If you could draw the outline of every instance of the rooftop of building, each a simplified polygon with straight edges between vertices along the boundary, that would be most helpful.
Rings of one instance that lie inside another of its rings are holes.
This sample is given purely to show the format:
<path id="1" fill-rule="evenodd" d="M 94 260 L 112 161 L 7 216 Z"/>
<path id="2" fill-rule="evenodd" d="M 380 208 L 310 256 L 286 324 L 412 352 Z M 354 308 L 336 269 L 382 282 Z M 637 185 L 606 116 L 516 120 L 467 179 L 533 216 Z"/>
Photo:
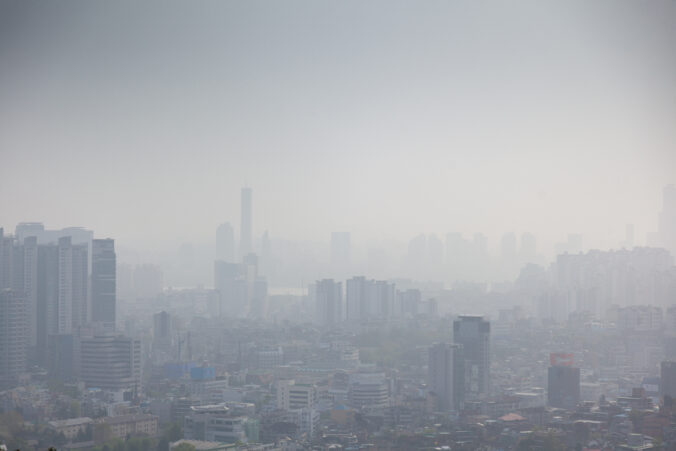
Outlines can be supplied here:
<path id="1" fill-rule="evenodd" d="M 110 417 L 103 417 L 100 421 L 107 424 L 119 424 L 133 422 L 144 421 L 156 419 L 157 421 L 158 417 L 150 414 L 125 414 L 127 415 L 122 415 Z"/>
<path id="2" fill-rule="evenodd" d="M 74 418 L 62 420 L 55 420 L 47 422 L 49 425 L 56 428 L 72 426 L 77 426 L 87 424 L 93 422 L 92 418 L 86 417 L 77 417 L 79 418 Z"/>

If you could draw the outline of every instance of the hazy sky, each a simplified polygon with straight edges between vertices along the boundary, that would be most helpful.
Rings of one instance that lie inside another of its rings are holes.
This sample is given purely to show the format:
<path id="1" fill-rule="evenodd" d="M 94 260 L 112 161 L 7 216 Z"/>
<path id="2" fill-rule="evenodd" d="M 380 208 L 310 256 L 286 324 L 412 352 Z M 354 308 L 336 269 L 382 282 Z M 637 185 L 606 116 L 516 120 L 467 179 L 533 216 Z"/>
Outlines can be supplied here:
<path id="1" fill-rule="evenodd" d="M 359 237 L 407 239 L 420 232 L 479 231 L 496 236 L 505 231 L 531 231 L 554 241 L 571 231 L 622 237 L 625 223 L 634 222 L 640 239 L 656 227 L 662 187 L 676 181 L 676 1 L 383 1 L 82 1 L 0 1 L 0 6 L 0 224 L 12 230 L 19 221 L 44 221 L 49 228 L 80 224 L 132 246 L 212 239 L 217 223 L 229 221 L 239 227 L 239 188 L 246 183 L 254 188 L 254 232 L 293 238 L 328 239 L 331 230 L 349 230 Z"/>

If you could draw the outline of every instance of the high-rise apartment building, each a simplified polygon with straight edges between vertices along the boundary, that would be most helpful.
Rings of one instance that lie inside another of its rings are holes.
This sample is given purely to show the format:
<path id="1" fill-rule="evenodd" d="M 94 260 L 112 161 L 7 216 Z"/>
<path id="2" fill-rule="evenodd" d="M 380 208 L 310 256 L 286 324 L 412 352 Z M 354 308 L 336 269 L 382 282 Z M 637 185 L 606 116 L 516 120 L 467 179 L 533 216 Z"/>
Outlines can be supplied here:
<path id="1" fill-rule="evenodd" d="M 116 257 L 113 239 L 96 239 L 92 241 L 92 294 L 91 301 L 92 311 L 91 318 L 93 322 L 102 324 L 107 328 L 114 329 L 116 318 Z"/>
<path id="2" fill-rule="evenodd" d="M 386 281 L 369 280 L 364 277 L 354 277 L 346 281 L 346 319 L 350 322 L 355 322 L 371 320 L 386 320 L 399 315 L 399 309 L 395 309 L 396 302 L 395 285 Z"/>
<path id="3" fill-rule="evenodd" d="M 26 316 L 24 300 L 22 295 L 9 288 L 0 289 L 0 389 L 10 386 L 16 383 L 16 378 L 26 370 L 26 345 L 27 341 L 26 332 Z"/>
<path id="4" fill-rule="evenodd" d="M 464 394 L 464 360 L 462 354 L 462 346 L 455 344 L 441 343 L 437 343 L 428 349 L 428 386 L 430 391 L 436 395 L 439 402 L 439 408 L 443 411 L 456 411 L 462 409 Z"/>
<path id="5" fill-rule="evenodd" d="M 86 245 L 73 245 L 70 237 L 61 237 L 58 243 L 58 292 L 56 316 L 56 334 L 71 334 L 73 330 L 87 322 L 88 274 L 88 249 Z"/>
<path id="6" fill-rule="evenodd" d="M 483 399 L 490 394 L 490 323 L 481 316 L 463 315 L 454 321 L 453 328 L 453 337 L 454 343 L 462 345 L 465 364 L 465 400 Z"/>
<path id="7" fill-rule="evenodd" d="M 317 282 L 315 288 L 317 320 L 319 324 L 330 327 L 337 326 L 342 320 L 343 316 L 342 293 L 342 286 L 341 282 L 336 282 L 332 279 L 325 279 Z"/>

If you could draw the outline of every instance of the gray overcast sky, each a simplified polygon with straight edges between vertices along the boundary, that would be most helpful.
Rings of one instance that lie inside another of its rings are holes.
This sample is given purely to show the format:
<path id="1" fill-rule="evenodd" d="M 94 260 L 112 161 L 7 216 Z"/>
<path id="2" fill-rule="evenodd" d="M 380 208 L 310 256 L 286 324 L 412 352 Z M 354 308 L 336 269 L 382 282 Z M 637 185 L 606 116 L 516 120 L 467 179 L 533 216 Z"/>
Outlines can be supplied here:
<path id="1" fill-rule="evenodd" d="M 577 231 L 621 237 L 626 222 L 635 222 L 639 235 L 656 228 L 662 186 L 676 182 L 676 1 L 636 1 L 250 1 L 190 2 L 0 1 L 0 223 L 11 230 L 18 221 L 38 220 L 50 227 L 82 225 L 130 245 L 156 245 L 175 240 L 210 240 L 218 223 L 228 220 L 239 225 L 239 189 L 245 182 L 254 188 L 254 230 L 257 235 L 268 228 L 274 237 L 327 239 L 331 230 L 350 230 L 358 236 L 406 239 L 419 232 L 480 231 L 494 236 L 506 231 L 532 231 L 547 240 Z"/>

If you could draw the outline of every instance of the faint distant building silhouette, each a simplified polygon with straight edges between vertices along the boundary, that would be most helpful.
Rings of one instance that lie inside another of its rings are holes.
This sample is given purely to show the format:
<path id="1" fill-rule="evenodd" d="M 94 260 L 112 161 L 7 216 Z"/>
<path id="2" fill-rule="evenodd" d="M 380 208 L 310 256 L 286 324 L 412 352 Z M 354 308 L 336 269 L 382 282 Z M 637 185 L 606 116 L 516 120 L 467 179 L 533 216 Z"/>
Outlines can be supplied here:
<path id="1" fill-rule="evenodd" d="M 116 257 L 113 239 L 94 239 L 92 243 L 92 321 L 103 325 L 105 328 L 114 330 L 116 318 Z"/>
<path id="2" fill-rule="evenodd" d="M 216 260 L 219 260 L 232 263 L 235 262 L 235 246 L 234 231 L 232 226 L 229 222 L 219 225 L 216 231 Z"/>
<path id="3" fill-rule="evenodd" d="M 634 225 L 632 224 L 626 224 L 625 227 L 625 239 L 623 243 L 622 242 L 622 246 L 628 248 L 626 249 L 630 249 L 634 247 L 635 239 L 635 232 Z"/>
<path id="4" fill-rule="evenodd" d="M 214 287 L 219 294 L 220 300 L 219 304 L 220 308 L 220 315 L 227 317 L 237 317 L 244 313 L 246 306 L 246 280 L 243 273 L 243 266 L 239 264 L 222 261 L 216 261 L 214 264 Z"/>
<path id="5" fill-rule="evenodd" d="M 464 362 L 461 345 L 444 343 L 436 343 L 428 349 L 428 385 L 429 391 L 437 397 L 440 411 L 458 411 L 462 409 L 463 405 L 465 385 L 464 379 L 465 373 L 464 366 Z"/>
<path id="6" fill-rule="evenodd" d="M 249 187 L 243 187 L 241 190 L 241 218 L 240 237 L 239 256 L 242 258 L 253 251 L 252 234 L 252 189 Z"/>
<path id="7" fill-rule="evenodd" d="M 396 308 L 396 302 L 395 285 L 386 281 L 369 280 L 364 277 L 354 277 L 346 281 L 346 320 L 353 325 L 370 320 L 383 321 L 395 317 L 401 316 L 401 309 Z"/>
<path id="8" fill-rule="evenodd" d="M 490 394 L 490 323 L 481 316 L 461 315 L 453 324 L 453 342 L 462 346 L 465 363 L 465 400 L 471 400 L 483 399 Z"/>
<path id="9" fill-rule="evenodd" d="M 676 255 L 676 185 L 671 184 L 665 187 L 663 191 L 663 206 L 659 216 L 659 229 L 658 229 L 660 245 L 671 251 L 672 255 Z"/>
<path id="10" fill-rule="evenodd" d="M 535 236 L 531 233 L 526 232 L 521 235 L 519 256 L 521 265 L 529 263 L 535 263 L 537 259 L 537 241 Z"/>
<path id="11" fill-rule="evenodd" d="M 331 237 L 331 253 L 330 257 L 331 261 L 331 267 L 332 273 L 340 277 L 346 276 L 349 271 L 351 260 L 351 247 L 350 232 L 332 232 Z"/>
<path id="12" fill-rule="evenodd" d="M 134 266 L 133 277 L 133 291 L 136 298 L 141 299 L 146 299 L 151 298 L 161 293 L 163 289 L 163 275 L 162 270 L 159 266 L 151 264 L 142 264 Z M 116 278 L 119 278 L 119 274 L 116 274 Z"/>

